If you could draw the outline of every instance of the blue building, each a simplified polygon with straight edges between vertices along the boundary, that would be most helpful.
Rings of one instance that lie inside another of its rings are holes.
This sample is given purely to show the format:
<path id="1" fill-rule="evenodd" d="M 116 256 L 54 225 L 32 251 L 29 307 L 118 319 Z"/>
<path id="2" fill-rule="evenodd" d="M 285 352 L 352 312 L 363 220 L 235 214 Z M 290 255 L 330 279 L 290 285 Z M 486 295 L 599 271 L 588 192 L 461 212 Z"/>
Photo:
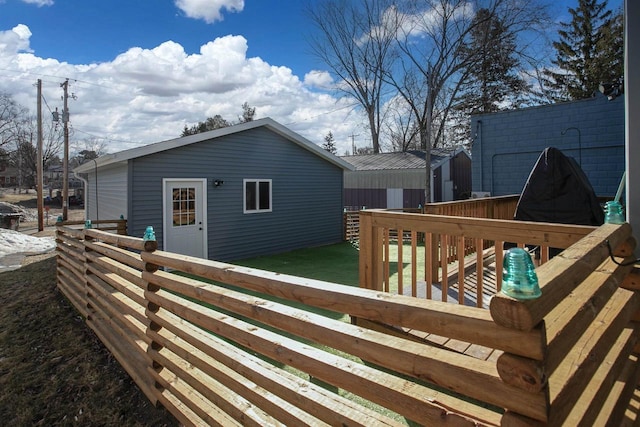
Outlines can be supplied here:
<path id="1" fill-rule="evenodd" d="M 555 147 L 566 155 L 575 159 L 584 171 L 598 196 L 615 196 L 625 169 L 625 105 L 622 97 L 611 100 L 600 94 L 593 98 L 515 110 L 472 116 L 471 123 L 473 140 L 472 155 L 472 190 L 477 193 L 488 193 L 493 196 L 517 194 L 521 192 L 534 165 L 542 151 L 548 147 Z"/>
<path id="2" fill-rule="evenodd" d="M 183 254 L 226 261 L 340 242 L 343 235 L 343 171 L 353 169 L 349 164 L 269 118 L 265 118 L 233 126 L 106 155 L 78 167 L 73 171 L 85 181 L 85 206 L 87 219 L 116 219 L 123 215 L 128 221 L 128 234 L 142 237 L 147 226 L 153 226 L 161 249 Z"/>

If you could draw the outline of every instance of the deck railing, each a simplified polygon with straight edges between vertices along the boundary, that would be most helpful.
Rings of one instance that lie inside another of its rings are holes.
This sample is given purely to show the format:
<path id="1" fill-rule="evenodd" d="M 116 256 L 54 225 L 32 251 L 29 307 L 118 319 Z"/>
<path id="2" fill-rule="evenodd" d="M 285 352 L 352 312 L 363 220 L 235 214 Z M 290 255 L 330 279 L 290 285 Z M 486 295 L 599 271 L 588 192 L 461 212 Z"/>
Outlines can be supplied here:
<path id="1" fill-rule="evenodd" d="M 426 204 L 423 210 L 424 213 L 438 215 L 472 217 L 477 218 L 498 219 L 511 220 L 514 216 L 519 197 L 518 195 L 509 195 L 507 196 L 488 197 L 445 202 L 441 202 Z"/>
<path id="2" fill-rule="evenodd" d="M 548 262 L 550 250 L 567 248 L 592 231 L 595 227 L 476 218 L 394 212 L 383 210 L 366 210 L 360 212 L 360 287 L 431 299 L 435 297 L 447 302 L 454 296 L 461 305 L 472 302 L 479 307 L 486 305 L 490 296 L 501 289 L 502 275 L 502 264 L 505 246 L 529 247 L 537 258 L 537 264 Z M 406 238 L 399 239 L 400 234 Z"/>
<path id="3" fill-rule="evenodd" d="M 489 197 L 448 202 L 429 203 L 423 207 L 400 209 L 388 209 L 388 211 L 395 212 L 418 213 L 424 213 L 437 215 L 470 217 L 477 218 L 500 219 L 511 220 L 514 216 L 519 196 L 516 195 Z M 344 241 L 355 241 L 359 239 L 359 214 L 360 210 L 349 209 L 345 209 L 343 217 Z"/>
<path id="4" fill-rule="evenodd" d="M 58 285 L 85 317 L 88 323 L 153 403 L 161 402 L 185 425 L 404 425 L 408 419 L 424 425 L 532 425 L 539 423 L 576 425 L 601 420 L 617 423 L 625 414 L 624 409 L 637 385 L 638 363 L 631 351 L 637 337 L 629 322 L 640 306 L 634 292 L 618 288 L 619 283 L 633 288 L 637 275 L 628 275 L 633 266 L 618 265 L 632 248 L 629 225 L 599 227 L 537 270 L 544 295 L 534 302 L 520 302 L 504 297 L 494 298 L 488 310 L 339 285 L 159 251 L 154 242 L 95 230 L 58 225 Z M 360 326 L 360 320 L 403 329 L 419 330 L 467 343 L 474 351 L 462 352 L 438 347 L 403 336 Z M 374 222 L 367 230 L 397 223 L 391 217 L 363 216 Z M 550 229 L 545 242 L 556 244 L 568 238 Z M 449 221 L 443 231 L 454 234 L 454 218 Z M 616 258 L 610 261 L 606 242 L 614 248 Z M 478 357 L 484 348 L 492 350 L 491 357 Z M 384 233 L 370 232 L 379 243 Z"/>

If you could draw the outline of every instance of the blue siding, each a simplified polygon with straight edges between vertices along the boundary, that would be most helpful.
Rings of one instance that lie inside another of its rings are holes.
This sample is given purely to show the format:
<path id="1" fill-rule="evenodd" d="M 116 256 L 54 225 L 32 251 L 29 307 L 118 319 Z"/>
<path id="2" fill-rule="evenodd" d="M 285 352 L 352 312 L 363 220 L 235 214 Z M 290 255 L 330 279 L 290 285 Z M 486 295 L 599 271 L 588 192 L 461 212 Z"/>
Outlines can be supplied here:
<path id="1" fill-rule="evenodd" d="M 342 238 L 342 202 L 343 170 L 264 127 L 250 130 L 131 160 L 132 164 L 132 176 L 130 234 L 142 236 L 146 225 L 154 225 L 158 241 L 162 243 L 162 178 L 207 178 L 208 222 L 208 246 L 209 258 L 225 261 L 281 252 L 306 247 L 340 242 Z M 243 179 L 272 179 L 272 212 L 243 214 Z M 212 183 L 215 178 L 225 180 L 222 186 L 214 187 Z"/>
<path id="2" fill-rule="evenodd" d="M 475 138 L 473 147 L 472 184 L 474 191 L 488 191 L 495 196 L 520 193 L 539 155 L 547 147 L 556 147 L 580 163 L 598 196 L 614 196 L 625 168 L 624 101 L 622 97 L 611 101 L 599 95 L 594 98 L 578 101 L 561 103 L 512 111 L 474 116 L 471 124 Z"/>

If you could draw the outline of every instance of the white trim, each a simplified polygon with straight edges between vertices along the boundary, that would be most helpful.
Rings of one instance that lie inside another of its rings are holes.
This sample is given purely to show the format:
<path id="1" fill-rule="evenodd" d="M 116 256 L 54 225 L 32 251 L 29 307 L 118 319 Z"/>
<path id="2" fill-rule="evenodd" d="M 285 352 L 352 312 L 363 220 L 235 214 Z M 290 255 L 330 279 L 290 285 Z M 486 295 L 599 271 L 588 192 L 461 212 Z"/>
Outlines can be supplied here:
<path id="1" fill-rule="evenodd" d="M 163 246 L 163 250 L 167 250 L 167 234 L 165 229 L 166 223 L 166 204 L 168 195 L 166 190 L 167 186 L 167 182 L 201 182 L 203 187 L 202 196 L 202 216 L 203 246 L 202 251 L 204 259 L 208 259 L 208 232 L 207 223 L 208 225 L 207 216 L 208 211 L 207 196 L 207 178 L 162 178 L 162 212 Z"/>
<path id="2" fill-rule="evenodd" d="M 272 179 L 243 179 L 243 198 L 242 202 L 243 206 L 243 213 L 246 214 L 263 213 L 272 212 L 273 208 L 273 199 L 272 195 L 273 187 Z M 257 183 L 256 194 L 256 210 L 248 210 L 246 207 L 246 184 L 250 182 Z M 259 184 L 263 182 L 268 182 L 269 186 L 269 209 L 260 209 L 259 206 L 260 199 L 259 196 L 260 193 L 259 188 Z"/>

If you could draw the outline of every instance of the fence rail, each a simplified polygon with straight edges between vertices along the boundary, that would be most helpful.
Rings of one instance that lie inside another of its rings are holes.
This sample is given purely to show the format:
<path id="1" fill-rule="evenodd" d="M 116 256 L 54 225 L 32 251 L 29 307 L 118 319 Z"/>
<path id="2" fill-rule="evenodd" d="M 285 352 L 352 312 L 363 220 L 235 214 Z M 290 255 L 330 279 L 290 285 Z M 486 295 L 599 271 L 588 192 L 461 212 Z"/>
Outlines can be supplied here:
<path id="1" fill-rule="evenodd" d="M 58 285 L 152 402 L 163 404 L 185 425 L 405 425 L 408 420 L 425 425 L 503 425 L 507 422 L 551 423 L 584 415 L 578 408 L 586 398 L 573 399 L 567 387 L 586 386 L 588 381 L 614 383 L 612 375 L 637 380 L 637 362 L 631 352 L 636 337 L 628 322 L 639 306 L 634 293 L 617 287 L 633 267 L 621 267 L 611 262 L 602 247 L 605 238 L 622 254 L 631 231 L 629 225 L 601 227 L 568 248 L 570 258 L 559 257 L 539 268 L 544 292 L 537 305 L 499 297 L 489 310 L 384 293 L 158 251 L 154 242 L 93 229 L 77 229 L 61 223 L 58 227 Z M 425 331 L 495 350 L 495 358 L 486 360 L 347 322 L 345 318 Z M 581 311 L 569 287 L 578 286 L 580 303 L 595 308 Z M 591 400 L 594 413 L 605 405 L 601 392 Z M 622 401 L 634 391 L 621 387 L 614 399 Z M 397 220 L 368 218 L 379 227 Z M 614 367 L 601 374 L 601 366 Z M 563 317 L 555 312 L 574 313 Z"/>

